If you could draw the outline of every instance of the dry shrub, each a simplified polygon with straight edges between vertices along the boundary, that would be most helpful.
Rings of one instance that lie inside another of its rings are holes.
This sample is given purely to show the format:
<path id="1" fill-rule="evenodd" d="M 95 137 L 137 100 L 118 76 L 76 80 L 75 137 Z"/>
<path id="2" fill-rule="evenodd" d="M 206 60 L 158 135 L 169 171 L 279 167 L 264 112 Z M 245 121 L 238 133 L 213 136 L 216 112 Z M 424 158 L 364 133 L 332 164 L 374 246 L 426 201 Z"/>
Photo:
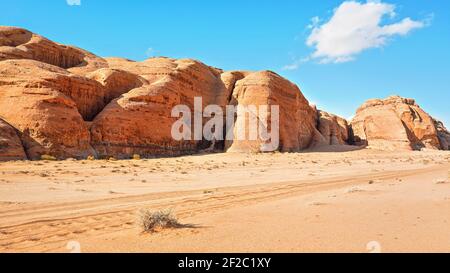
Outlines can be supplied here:
<path id="1" fill-rule="evenodd" d="M 165 229 L 170 228 L 179 228 L 183 226 L 179 223 L 177 218 L 173 215 L 172 211 L 168 210 L 164 211 L 163 210 L 157 211 L 152 211 L 145 209 L 139 211 L 138 218 L 138 222 L 139 226 L 143 232 L 154 232 Z"/>

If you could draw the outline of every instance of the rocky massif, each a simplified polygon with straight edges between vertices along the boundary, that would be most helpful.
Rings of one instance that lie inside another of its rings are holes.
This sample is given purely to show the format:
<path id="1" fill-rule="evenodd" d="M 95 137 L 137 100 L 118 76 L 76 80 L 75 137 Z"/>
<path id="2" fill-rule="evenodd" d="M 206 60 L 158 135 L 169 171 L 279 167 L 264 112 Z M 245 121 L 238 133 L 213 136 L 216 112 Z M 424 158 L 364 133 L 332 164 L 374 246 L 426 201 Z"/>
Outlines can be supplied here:
<path id="1" fill-rule="evenodd" d="M 415 100 L 402 98 L 398 96 L 392 96 L 386 99 L 376 99 L 370 100 L 363 104 L 357 111 L 356 115 L 351 122 L 351 126 L 356 144 L 365 144 L 371 147 L 386 150 L 420 150 L 424 148 L 433 149 L 439 149 L 444 148 L 439 137 L 435 120 L 417 105 Z M 442 134 L 445 129 L 441 128 Z"/>
<path id="2" fill-rule="evenodd" d="M 0 27 L 0 160 L 27 159 L 39 159 L 43 155 L 51 155 L 61 159 L 66 158 L 107 157 L 128 158 L 135 154 L 143 156 L 168 156 L 194 153 L 212 149 L 229 152 L 248 152 L 260 151 L 261 140 L 235 140 L 212 142 L 205 139 L 176 141 L 171 137 L 171 128 L 176 119 L 170 114 L 175 105 L 185 105 L 194 110 L 194 97 L 201 97 L 203 106 L 214 104 L 219 106 L 225 111 L 227 105 L 241 106 L 252 105 L 280 105 L 280 151 L 296 151 L 326 145 L 343 145 L 355 142 L 368 146 L 418 149 L 422 147 L 437 148 L 448 148 L 448 133 L 443 125 L 436 122 L 412 101 L 399 98 L 369 101 L 362 107 L 350 125 L 344 119 L 317 109 L 310 105 L 297 86 L 273 72 L 224 71 L 190 59 L 151 58 L 141 63 L 120 58 L 102 58 L 79 48 L 59 44 L 23 29 L 12 27 Z M 249 117 L 243 115 L 236 115 L 236 124 L 245 123 Z"/>

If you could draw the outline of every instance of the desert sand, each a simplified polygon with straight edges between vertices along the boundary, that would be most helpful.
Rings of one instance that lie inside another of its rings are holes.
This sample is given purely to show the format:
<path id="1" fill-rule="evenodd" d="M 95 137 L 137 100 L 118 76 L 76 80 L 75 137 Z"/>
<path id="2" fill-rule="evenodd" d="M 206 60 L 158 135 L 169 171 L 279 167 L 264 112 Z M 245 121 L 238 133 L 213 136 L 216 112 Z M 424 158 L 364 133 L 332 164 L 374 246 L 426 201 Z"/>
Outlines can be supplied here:
<path id="1" fill-rule="evenodd" d="M 366 149 L 345 151 L 341 146 L 338 153 L 331 146 L 322 151 L 294 153 L 246 154 L 225 153 L 154 159 L 108 161 L 104 160 L 26 161 L 0 162 L 0 252 L 135 252 L 450 252 L 450 152 L 438 151 L 406 152 L 389 152 Z M 181 223 L 190 225 L 186 228 L 162 230 L 156 233 L 142 233 L 136 222 L 138 211 L 143 208 L 154 210 L 172 210 Z"/>

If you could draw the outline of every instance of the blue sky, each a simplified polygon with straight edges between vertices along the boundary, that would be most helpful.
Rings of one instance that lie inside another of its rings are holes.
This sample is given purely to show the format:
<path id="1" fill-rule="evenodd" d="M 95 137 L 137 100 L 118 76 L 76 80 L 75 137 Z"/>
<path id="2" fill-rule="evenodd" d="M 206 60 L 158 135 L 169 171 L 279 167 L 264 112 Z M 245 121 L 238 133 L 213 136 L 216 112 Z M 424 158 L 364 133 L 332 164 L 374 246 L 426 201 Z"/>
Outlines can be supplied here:
<path id="1" fill-rule="evenodd" d="M 305 96 L 320 108 L 347 117 L 352 116 L 359 105 L 369 98 L 384 97 L 393 94 L 415 98 L 424 109 L 450 126 L 450 2 L 441 0 L 386 0 L 369 3 L 363 0 L 352 6 L 342 0 L 300 1 L 237 0 L 217 1 L 174 1 L 136 0 L 132 1 L 104 0 L 81 0 L 80 5 L 76 5 L 78 0 L 16 0 L 3 3 L 0 24 L 23 27 L 59 42 L 78 46 L 101 56 L 117 56 L 138 60 L 142 60 L 154 55 L 178 58 L 193 58 L 226 70 L 273 70 L 299 85 Z M 359 19 L 345 14 L 351 10 L 365 12 Z M 374 25 L 369 24 L 378 17 L 382 19 Z M 348 34 L 348 26 L 356 28 Z"/>

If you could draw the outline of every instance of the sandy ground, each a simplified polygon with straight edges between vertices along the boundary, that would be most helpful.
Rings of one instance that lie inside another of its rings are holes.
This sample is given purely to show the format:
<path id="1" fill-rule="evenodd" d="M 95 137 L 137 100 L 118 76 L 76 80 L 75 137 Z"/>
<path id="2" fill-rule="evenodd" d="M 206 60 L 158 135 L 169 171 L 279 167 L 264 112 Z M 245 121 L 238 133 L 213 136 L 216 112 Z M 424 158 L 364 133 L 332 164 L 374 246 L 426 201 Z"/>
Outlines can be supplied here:
<path id="1" fill-rule="evenodd" d="M 450 153 L 433 151 L 423 152 L 384 152 L 368 150 L 345 152 L 318 152 L 261 154 L 216 154 L 163 159 L 116 161 L 0 162 L 0 252 L 174 252 L 450 252 Z M 172 210 L 183 224 L 193 225 L 186 228 L 164 230 L 151 234 L 141 233 L 136 220 L 139 209 Z"/>

